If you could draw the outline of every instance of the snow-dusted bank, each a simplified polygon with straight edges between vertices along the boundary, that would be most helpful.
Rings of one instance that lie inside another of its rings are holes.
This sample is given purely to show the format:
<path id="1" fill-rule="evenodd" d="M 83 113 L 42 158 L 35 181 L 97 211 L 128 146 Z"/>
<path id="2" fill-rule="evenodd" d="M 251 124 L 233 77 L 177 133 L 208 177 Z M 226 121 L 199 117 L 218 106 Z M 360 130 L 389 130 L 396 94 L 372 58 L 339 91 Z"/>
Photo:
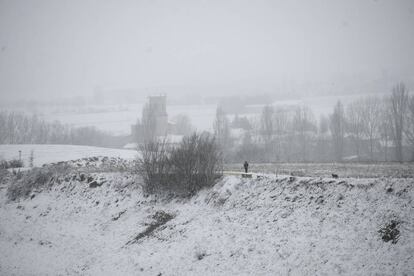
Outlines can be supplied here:
<path id="1" fill-rule="evenodd" d="M 82 176 L 78 172 L 58 180 L 49 189 L 33 191 L 27 198 L 11 202 L 7 197 L 7 185 L 0 188 L 0 275 L 289 275 L 412 275 L 414 271 L 414 199 L 413 179 L 376 178 L 372 179 L 337 179 L 262 175 L 257 179 L 242 179 L 235 176 L 226 176 L 212 188 L 201 191 L 191 199 L 163 198 L 144 195 L 135 176 L 127 172 L 121 173 L 90 173 Z"/>
<path id="2" fill-rule="evenodd" d="M 128 160 L 134 159 L 137 154 L 136 150 L 132 150 L 116 149 L 90 146 L 68 145 L 60 145 L 46 144 L 42 145 L 32 144 L 15 144 L 11 145 L 0 145 L 0 159 L 10 160 L 13 159 L 19 159 L 19 150 L 20 152 L 21 158 L 25 166 L 28 166 L 30 157 L 33 151 L 33 166 L 40 166 L 55 162 L 68 161 L 87 157 L 96 156 L 119 157 Z"/>

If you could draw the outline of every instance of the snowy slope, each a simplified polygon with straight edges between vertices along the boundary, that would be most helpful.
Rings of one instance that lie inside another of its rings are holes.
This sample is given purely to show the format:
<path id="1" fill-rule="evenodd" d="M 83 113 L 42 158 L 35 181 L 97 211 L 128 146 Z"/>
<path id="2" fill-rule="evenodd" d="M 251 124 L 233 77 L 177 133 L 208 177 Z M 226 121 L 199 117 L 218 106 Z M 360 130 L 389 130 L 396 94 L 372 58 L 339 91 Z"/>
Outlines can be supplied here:
<path id="1" fill-rule="evenodd" d="M 34 194 L 34 198 L 13 202 L 7 202 L 4 188 L 0 190 L 0 275 L 161 275 L 252 275 L 414 275 L 414 199 L 413 179 L 335 179 L 275 177 L 266 174 L 262 179 L 251 180 L 228 176 L 211 189 L 202 191 L 190 200 L 162 200 L 143 196 L 136 179 L 132 175 L 116 173 L 93 174 L 94 178 L 103 178 L 107 181 L 101 187 L 91 188 L 84 182 L 73 181 L 55 185 L 52 190 Z M 397 243 L 384 242 L 378 230 L 391 220 L 401 221 L 399 227 L 400 235 Z M 154 225 L 154 215 L 161 211 L 170 214 L 173 218 L 136 242 L 132 242 L 136 236 Z"/>
<path id="2" fill-rule="evenodd" d="M 19 158 L 19 149 L 22 153 L 22 159 L 24 162 L 25 166 L 28 166 L 31 152 L 33 149 L 34 161 L 34 166 L 39 166 L 50 163 L 62 161 L 66 161 L 96 156 L 119 157 L 129 160 L 134 159 L 137 151 L 133 150 L 116 149 L 88 146 L 66 145 L 54 145 L 44 144 L 40 145 L 24 144 L 22 145 L 0 145 L 0 159 L 2 158 L 7 160 Z"/>

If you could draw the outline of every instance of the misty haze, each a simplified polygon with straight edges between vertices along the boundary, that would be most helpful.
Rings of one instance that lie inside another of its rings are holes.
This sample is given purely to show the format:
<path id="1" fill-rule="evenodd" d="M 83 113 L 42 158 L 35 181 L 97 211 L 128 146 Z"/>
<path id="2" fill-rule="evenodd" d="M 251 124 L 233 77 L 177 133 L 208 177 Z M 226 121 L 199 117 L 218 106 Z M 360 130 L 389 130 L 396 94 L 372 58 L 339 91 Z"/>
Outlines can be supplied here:
<path id="1" fill-rule="evenodd" d="M 414 2 L 410 0 L 334 1 L 160 0 L 81 1 L 49 0 L 0 0 L 0 275 L 414 275 Z"/>

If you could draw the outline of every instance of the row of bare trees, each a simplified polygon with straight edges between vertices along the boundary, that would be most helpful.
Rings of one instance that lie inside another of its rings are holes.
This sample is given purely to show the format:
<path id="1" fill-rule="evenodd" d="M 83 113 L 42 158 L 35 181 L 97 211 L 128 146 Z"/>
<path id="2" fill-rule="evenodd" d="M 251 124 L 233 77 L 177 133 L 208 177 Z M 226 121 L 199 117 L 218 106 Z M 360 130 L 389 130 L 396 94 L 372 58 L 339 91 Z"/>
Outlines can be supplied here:
<path id="1" fill-rule="evenodd" d="M 244 128 L 244 135 L 239 144 L 235 143 L 235 138 L 230 136 L 231 124 L 222 110 L 218 109 L 214 126 L 215 133 L 228 161 L 238 162 L 245 159 L 260 162 L 281 162 L 298 161 L 303 162 L 316 161 L 320 162 L 333 161 L 401 161 L 414 159 L 414 95 L 409 95 L 408 90 L 404 84 L 400 83 L 393 88 L 391 95 L 385 97 L 373 96 L 362 97 L 346 105 L 339 100 L 328 117 L 323 115 L 317 120 L 312 110 L 307 106 L 285 107 L 268 105 L 263 107 L 260 117 L 248 118 L 249 126 Z M 237 121 L 242 120 L 237 116 Z"/>
<path id="2" fill-rule="evenodd" d="M 51 123 L 45 121 L 34 115 L 30 116 L 20 112 L 12 112 L 2 111 L 0 114 L 0 144 L 70 144 L 81 145 L 102 146 L 106 146 L 112 143 L 112 136 L 109 135 L 92 127 L 85 127 L 75 128 L 61 123 L 57 121 Z"/>
<path id="3" fill-rule="evenodd" d="M 409 95 L 408 90 L 402 82 L 393 87 L 391 95 L 383 98 L 372 96 L 359 99 L 349 104 L 345 109 L 340 102 L 338 102 L 331 117 L 331 131 L 336 160 L 342 160 L 345 153 L 344 144 L 345 139 L 349 140 L 352 149 L 360 162 L 361 156 L 366 151 L 369 158 L 364 158 L 371 161 L 378 160 L 385 161 L 392 160 L 401 161 L 414 159 L 414 147 L 414 95 Z M 404 149 L 408 150 L 409 155 L 403 156 Z M 377 155 L 382 152 L 382 156 Z"/>

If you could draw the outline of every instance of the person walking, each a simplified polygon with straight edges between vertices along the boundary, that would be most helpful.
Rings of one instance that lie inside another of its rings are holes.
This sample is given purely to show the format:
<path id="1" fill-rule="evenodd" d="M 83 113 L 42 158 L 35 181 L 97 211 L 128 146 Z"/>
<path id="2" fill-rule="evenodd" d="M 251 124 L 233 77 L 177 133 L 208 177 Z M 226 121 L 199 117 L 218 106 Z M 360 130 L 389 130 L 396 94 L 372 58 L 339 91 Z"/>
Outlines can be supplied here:
<path id="1" fill-rule="evenodd" d="M 243 167 L 244 165 L 245 173 L 249 172 L 248 171 L 248 167 L 249 165 L 247 161 L 245 161 Z"/>

